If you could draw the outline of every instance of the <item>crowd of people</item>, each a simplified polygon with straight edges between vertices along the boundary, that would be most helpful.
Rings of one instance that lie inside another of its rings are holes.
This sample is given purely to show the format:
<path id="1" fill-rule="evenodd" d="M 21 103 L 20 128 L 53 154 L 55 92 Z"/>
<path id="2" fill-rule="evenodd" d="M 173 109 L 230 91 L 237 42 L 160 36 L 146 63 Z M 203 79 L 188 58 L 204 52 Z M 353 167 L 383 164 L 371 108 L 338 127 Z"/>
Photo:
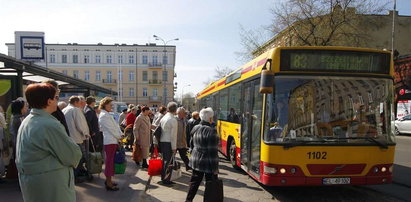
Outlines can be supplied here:
<path id="1" fill-rule="evenodd" d="M 171 102 L 164 106 L 159 107 L 157 111 L 153 111 L 147 106 L 130 104 L 116 121 L 113 116 L 113 98 L 106 97 L 99 101 L 98 107 L 95 97 L 72 96 L 68 99 L 68 103 L 59 100 L 59 91 L 58 85 L 53 79 L 41 83 L 31 84 L 25 89 L 25 99 L 19 98 L 12 102 L 7 113 L 0 106 L 0 181 L 4 176 L 18 178 L 24 201 L 75 201 L 75 185 L 84 181 L 84 177 L 87 173 L 87 151 L 102 152 L 104 159 L 104 174 L 106 178 L 104 185 L 107 191 L 116 191 L 120 189 L 113 179 L 114 173 L 114 163 L 116 151 L 123 147 L 132 152 L 135 165 L 144 169 L 149 168 L 148 160 L 155 149 L 159 150 L 161 154 L 163 165 L 160 185 L 169 186 L 175 184 L 171 179 L 172 170 L 167 168 L 177 152 L 185 165 L 185 169 L 192 172 L 186 201 L 192 201 L 204 176 L 206 180 L 217 179 L 218 169 L 218 140 L 215 128 L 212 126 L 214 113 L 211 108 L 205 108 L 200 111 L 191 113 L 180 107 L 175 102 Z M 152 132 L 161 127 L 161 135 L 158 140 Z M 3 162 L 7 157 L 9 161 L 6 166 Z M 93 149 L 88 143 L 92 141 Z M 140 159 L 134 156 L 139 155 Z"/>

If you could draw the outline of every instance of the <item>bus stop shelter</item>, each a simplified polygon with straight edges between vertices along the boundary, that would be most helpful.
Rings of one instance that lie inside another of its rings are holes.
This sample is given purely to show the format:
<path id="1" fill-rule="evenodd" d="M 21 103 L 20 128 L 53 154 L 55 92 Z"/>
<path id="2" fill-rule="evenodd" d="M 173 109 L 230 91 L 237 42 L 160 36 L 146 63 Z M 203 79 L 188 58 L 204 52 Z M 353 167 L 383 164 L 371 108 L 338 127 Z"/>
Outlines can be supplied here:
<path id="1" fill-rule="evenodd" d="M 18 97 L 23 97 L 24 86 L 31 83 L 35 83 L 50 79 L 56 80 L 62 93 L 73 93 L 82 94 L 85 96 L 94 95 L 99 95 L 110 96 L 117 95 L 117 92 L 88 82 L 83 80 L 68 76 L 60 72 L 37 65 L 32 62 L 22 61 L 0 53 L 0 105 L 5 106 L 10 102 Z"/>

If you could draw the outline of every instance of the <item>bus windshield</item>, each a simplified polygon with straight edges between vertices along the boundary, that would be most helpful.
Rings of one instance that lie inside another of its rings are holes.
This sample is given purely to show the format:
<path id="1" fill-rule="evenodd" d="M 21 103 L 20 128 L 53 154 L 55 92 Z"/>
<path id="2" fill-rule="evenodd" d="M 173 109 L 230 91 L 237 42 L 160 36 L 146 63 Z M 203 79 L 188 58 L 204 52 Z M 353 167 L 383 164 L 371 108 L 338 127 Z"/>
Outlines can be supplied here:
<path id="1" fill-rule="evenodd" d="M 365 78 L 329 76 L 277 76 L 275 79 L 274 93 L 267 96 L 267 100 L 266 119 L 264 131 L 264 139 L 265 143 L 284 144 L 290 143 L 315 144 L 359 144 L 384 145 L 394 143 L 394 139 L 391 125 L 392 121 L 393 98 L 392 89 L 392 80 L 383 78 Z"/>

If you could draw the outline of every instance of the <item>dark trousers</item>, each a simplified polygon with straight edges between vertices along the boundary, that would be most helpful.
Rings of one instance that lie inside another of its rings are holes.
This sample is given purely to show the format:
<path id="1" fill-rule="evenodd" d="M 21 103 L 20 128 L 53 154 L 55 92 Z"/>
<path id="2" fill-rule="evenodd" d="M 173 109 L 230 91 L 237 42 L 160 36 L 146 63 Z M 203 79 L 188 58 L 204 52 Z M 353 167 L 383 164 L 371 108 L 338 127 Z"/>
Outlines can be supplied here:
<path id="1" fill-rule="evenodd" d="M 74 169 L 74 173 L 76 177 L 80 175 L 85 169 L 84 164 L 86 159 L 85 158 L 86 156 L 85 151 L 86 147 L 85 149 L 85 143 L 83 142 L 82 144 L 78 144 L 79 148 L 80 147 L 82 154 L 82 158 L 81 158 L 77 167 L 77 168 Z"/>
<path id="2" fill-rule="evenodd" d="M 189 158 L 187 157 L 187 153 L 188 149 L 184 148 L 180 148 L 178 149 L 177 149 L 181 158 L 182 159 L 184 163 L 186 168 L 190 167 L 189 166 L 188 163 L 189 165 Z"/>
<path id="3" fill-rule="evenodd" d="M 186 201 L 192 201 L 194 198 L 197 192 L 198 188 L 201 183 L 203 179 L 204 173 L 205 175 L 206 181 L 209 181 L 218 178 L 216 174 L 210 173 L 206 173 L 194 170 L 193 169 L 191 180 L 190 178 L 190 183 L 189 190 L 187 194 Z"/>
<path id="4" fill-rule="evenodd" d="M 160 142 L 159 145 L 161 152 L 163 160 L 162 158 L 162 160 L 163 166 L 161 174 L 161 180 L 164 181 L 170 181 L 171 173 L 170 173 L 168 178 L 166 179 L 165 180 L 166 172 L 167 168 L 172 156 L 172 152 L 171 143 L 169 142 Z M 171 170 L 170 172 L 172 172 Z"/>

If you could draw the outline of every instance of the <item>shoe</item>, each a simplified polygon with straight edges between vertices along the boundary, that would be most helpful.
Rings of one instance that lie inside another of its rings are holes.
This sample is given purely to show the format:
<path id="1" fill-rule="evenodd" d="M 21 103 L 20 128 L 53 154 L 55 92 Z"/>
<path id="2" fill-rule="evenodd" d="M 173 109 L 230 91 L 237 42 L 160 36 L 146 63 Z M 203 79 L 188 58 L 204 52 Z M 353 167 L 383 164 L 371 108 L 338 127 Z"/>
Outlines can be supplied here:
<path id="1" fill-rule="evenodd" d="M 75 184 L 83 183 L 85 180 L 81 178 L 75 178 Z"/>
<path id="2" fill-rule="evenodd" d="M 147 169 L 148 167 L 148 165 L 147 164 L 143 164 L 142 167 L 143 169 Z"/>
<path id="3" fill-rule="evenodd" d="M 118 187 L 113 185 L 114 186 L 110 186 L 112 187 L 105 185 L 107 186 L 105 186 L 107 191 L 117 191 L 120 189 Z"/>
<path id="4" fill-rule="evenodd" d="M 113 187 L 114 186 L 117 186 L 119 184 L 112 182 Z M 104 182 L 105 186 L 107 186 L 107 181 Z"/>
<path id="5" fill-rule="evenodd" d="M 161 181 L 161 184 L 166 185 L 173 185 L 177 183 L 170 181 L 169 181 Z"/>
<path id="6" fill-rule="evenodd" d="M 186 166 L 186 171 L 188 171 L 192 170 L 192 168 L 188 166 Z"/>

